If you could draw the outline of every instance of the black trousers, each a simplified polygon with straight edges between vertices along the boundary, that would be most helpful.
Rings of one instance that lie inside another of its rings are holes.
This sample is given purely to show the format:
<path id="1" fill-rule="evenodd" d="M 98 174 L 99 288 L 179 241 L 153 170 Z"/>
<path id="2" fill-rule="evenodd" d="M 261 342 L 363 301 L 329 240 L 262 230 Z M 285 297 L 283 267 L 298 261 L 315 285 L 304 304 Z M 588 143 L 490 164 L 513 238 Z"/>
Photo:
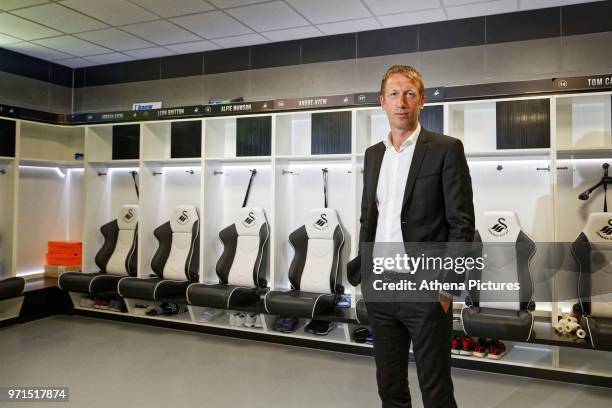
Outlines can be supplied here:
<path id="1" fill-rule="evenodd" d="M 457 405 L 455 400 L 451 375 L 451 349 L 450 344 L 452 329 L 452 305 L 445 314 L 439 302 L 371 302 L 366 304 L 373 335 L 378 388 L 383 408 L 411 407 L 411 398 L 408 383 L 408 364 L 410 343 L 412 342 L 418 377 L 424 408 L 455 408 Z"/>

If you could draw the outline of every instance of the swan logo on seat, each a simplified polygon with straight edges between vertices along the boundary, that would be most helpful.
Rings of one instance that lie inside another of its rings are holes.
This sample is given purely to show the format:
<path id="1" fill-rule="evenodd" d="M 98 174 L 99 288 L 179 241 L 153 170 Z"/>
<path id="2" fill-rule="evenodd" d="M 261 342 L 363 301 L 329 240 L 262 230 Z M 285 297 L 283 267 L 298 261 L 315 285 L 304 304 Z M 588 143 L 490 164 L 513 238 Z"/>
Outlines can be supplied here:
<path id="1" fill-rule="evenodd" d="M 128 209 L 124 216 L 123 215 L 123 220 L 127 223 L 133 222 L 132 221 L 134 217 L 134 213 L 133 209 Z"/>
<path id="2" fill-rule="evenodd" d="M 185 225 L 189 220 L 188 212 L 187 210 L 183 210 L 177 220 L 177 222 L 181 225 Z"/>
<path id="3" fill-rule="evenodd" d="M 319 219 L 315 222 L 314 222 L 313 226 L 317 229 L 322 230 L 326 229 L 328 226 L 328 221 L 326 217 L 328 215 L 324 213 L 322 214 L 321 214 Z"/>
<path id="4" fill-rule="evenodd" d="M 612 219 L 608 219 L 608 225 L 603 226 L 598 232 L 597 230 L 597 235 L 602 238 L 608 240 L 612 240 Z"/>
<path id="5" fill-rule="evenodd" d="M 505 218 L 500 218 L 496 221 L 498 222 L 492 226 L 489 230 L 490 234 L 496 237 L 502 237 L 508 234 L 508 228 L 506 224 L 504 223 L 506 222 Z"/>
<path id="6" fill-rule="evenodd" d="M 248 216 L 242 221 L 242 223 L 245 227 L 249 228 L 253 226 L 255 221 L 254 213 L 253 212 L 249 212 Z"/>

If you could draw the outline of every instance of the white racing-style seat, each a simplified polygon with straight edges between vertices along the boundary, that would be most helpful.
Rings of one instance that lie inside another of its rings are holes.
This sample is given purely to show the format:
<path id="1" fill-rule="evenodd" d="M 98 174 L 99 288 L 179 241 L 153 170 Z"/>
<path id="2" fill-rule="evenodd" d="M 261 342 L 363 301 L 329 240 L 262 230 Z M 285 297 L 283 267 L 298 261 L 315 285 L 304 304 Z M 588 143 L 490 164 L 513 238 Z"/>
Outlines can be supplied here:
<path id="1" fill-rule="evenodd" d="M 308 215 L 305 224 L 290 234 L 289 241 L 294 250 L 294 256 L 288 271 L 288 277 L 291 284 L 291 291 L 269 291 L 264 298 L 266 310 L 270 313 L 312 318 L 324 311 L 334 307 L 337 293 L 341 292 L 344 288 L 339 284 L 341 252 L 344 244 L 344 234 L 336 210 L 329 208 L 312 209 Z"/>
<path id="2" fill-rule="evenodd" d="M 104 243 L 95 258 L 95 262 L 101 271 L 93 273 L 70 272 L 61 274 L 58 283 L 60 288 L 68 291 L 93 294 L 105 292 L 116 291 L 119 280 L 127 276 L 135 276 L 137 271 L 137 244 L 139 213 L 139 205 L 123 205 L 116 219 L 102 226 L 100 230 L 104 238 Z"/>
<path id="3" fill-rule="evenodd" d="M 152 259 L 151 268 L 157 276 L 153 278 L 143 278 L 127 277 L 119 281 L 118 288 L 119 294 L 126 298 L 132 298 L 150 300 L 172 299 L 176 300 L 184 299 L 187 286 L 191 283 L 198 281 L 199 271 L 199 217 L 196 207 L 189 205 L 178 205 L 172 212 L 170 220 L 155 229 L 154 234 L 158 241 L 158 248 Z"/>
<path id="4" fill-rule="evenodd" d="M 259 289 L 267 286 L 265 275 L 266 270 L 269 229 L 263 208 L 243 207 L 233 223 L 218 234 L 224 249 L 216 265 L 216 272 L 219 279 L 219 284 L 207 284 L 195 283 L 189 286 L 187 293 L 187 298 L 190 304 L 201 306 L 230 309 L 237 306 L 253 303 L 259 301 Z"/>

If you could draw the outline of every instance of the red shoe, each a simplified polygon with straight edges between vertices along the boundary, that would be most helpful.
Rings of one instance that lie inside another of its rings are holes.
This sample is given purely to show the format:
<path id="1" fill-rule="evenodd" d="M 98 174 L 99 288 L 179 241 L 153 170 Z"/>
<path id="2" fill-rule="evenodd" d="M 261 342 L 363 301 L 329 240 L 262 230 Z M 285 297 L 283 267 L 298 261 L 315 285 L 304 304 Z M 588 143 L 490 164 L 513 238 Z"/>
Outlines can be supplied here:
<path id="1" fill-rule="evenodd" d="M 506 353 L 507 351 L 506 346 L 499 340 L 495 339 L 491 341 L 489 348 L 489 352 L 487 356 L 487 358 L 497 360 L 501 359 Z"/>
<path id="2" fill-rule="evenodd" d="M 460 352 L 462 348 L 462 336 L 456 335 L 451 340 L 451 353 L 454 354 L 460 354 Z"/>
<path id="3" fill-rule="evenodd" d="M 474 345 L 473 356 L 475 357 L 482 358 L 486 357 L 489 352 L 489 347 L 490 345 L 488 340 L 484 338 L 479 338 L 477 343 Z"/>
<path id="4" fill-rule="evenodd" d="M 471 356 L 473 353 L 474 347 L 474 343 L 471 337 L 467 336 L 462 336 L 461 339 L 462 348 L 459 352 L 460 355 Z"/>

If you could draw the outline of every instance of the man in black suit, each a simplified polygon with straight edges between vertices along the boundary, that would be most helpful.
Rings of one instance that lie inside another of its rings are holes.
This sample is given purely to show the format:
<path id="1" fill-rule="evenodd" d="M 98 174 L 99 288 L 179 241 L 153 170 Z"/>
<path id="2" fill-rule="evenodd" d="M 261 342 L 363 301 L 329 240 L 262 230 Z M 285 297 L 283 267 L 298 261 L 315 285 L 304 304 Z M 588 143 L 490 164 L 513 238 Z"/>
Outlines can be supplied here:
<path id="1" fill-rule="evenodd" d="M 423 79 L 415 69 L 409 66 L 395 65 L 389 68 L 382 81 L 380 103 L 388 118 L 390 131 L 385 140 L 368 148 L 365 153 L 359 241 L 361 258 L 364 245 L 384 242 L 423 243 L 472 242 L 475 226 L 471 180 L 461 141 L 423 129 L 418 120 L 425 101 Z M 373 334 L 378 387 L 383 407 L 411 407 L 411 400 L 408 384 L 408 365 L 409 347 L 412 342 L 424 407 L 456 407 L 450 368 L 450 344 L 452 325 L 452 295 L 459 295 L 457 291 L 436 291 L 432 303 L 385 295 L 390 299 L 368 299 L 368 291 L 363 286 L 371 280 L 372 269 L 366 267 L 361 271 L 363 293 Z"/>

